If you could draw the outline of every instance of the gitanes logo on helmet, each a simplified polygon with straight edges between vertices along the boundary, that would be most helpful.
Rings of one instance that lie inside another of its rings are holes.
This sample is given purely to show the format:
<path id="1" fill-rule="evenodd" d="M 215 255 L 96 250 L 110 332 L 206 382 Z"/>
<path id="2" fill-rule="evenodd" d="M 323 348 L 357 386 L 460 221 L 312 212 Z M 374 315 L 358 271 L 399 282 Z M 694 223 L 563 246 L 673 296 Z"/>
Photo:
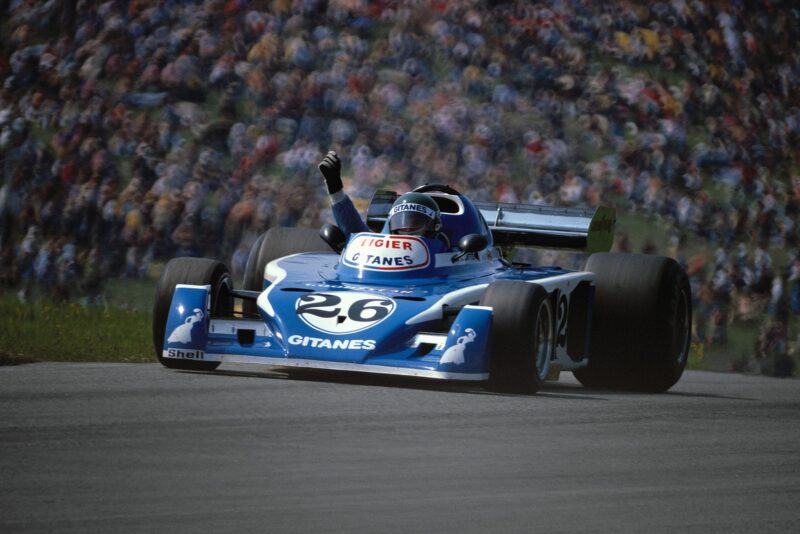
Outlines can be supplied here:
<path id="1" fill-rule="evenodd" d="M 436 218 L 436 212 L 433 210 L 423 205 L 415 203 L 402 203 L 396 205 L 392 207 L 389 213 L 389 217 L 391 217 L 398 213 L 412 211 L 416 212 L 421 213 L 432 219 Z"/>

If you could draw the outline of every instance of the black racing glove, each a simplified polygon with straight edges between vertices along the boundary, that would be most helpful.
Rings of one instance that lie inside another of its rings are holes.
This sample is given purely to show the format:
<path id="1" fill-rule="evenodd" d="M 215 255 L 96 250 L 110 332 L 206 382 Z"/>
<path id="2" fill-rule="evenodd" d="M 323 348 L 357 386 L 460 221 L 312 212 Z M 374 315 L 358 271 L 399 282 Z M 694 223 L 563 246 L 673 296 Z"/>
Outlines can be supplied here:
<path id="1" fill-rule="evenodd" d="M 343 189 L 343 185 L 341 177 L 341 161 L 335 151 L 329 151 L 318 167 L 325 180 L 329 194 L 333 195 Z"/>

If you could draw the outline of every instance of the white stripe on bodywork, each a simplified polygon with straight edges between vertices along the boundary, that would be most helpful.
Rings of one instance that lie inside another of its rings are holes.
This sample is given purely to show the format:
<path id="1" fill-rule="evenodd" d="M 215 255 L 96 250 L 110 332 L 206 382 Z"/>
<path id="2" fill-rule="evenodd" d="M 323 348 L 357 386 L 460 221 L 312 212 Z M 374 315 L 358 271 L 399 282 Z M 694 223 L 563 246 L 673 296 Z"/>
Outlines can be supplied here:
<path id="1" fill-rule="evenodd" d="M 224 363 L 238 363 L 270 365 L 280 367 L 291 367 L 315 369 L 362 372 L 378 374 L 456 380 L 465 380 L 476 381 L 488 379 L 488 373 L 458 373 L 405 368 L 376 365 L 299 359 L 292 359 L 238 355 L 206 354 L 205 361 L 220 361 Z"/>
<path id="2" fill-rule="evenodd" d="M 210 291 L 211 287 L 210 285 L 203 285 L 181 284 L 176 284 L 175 287 L 176 289 L 180 288 L 199 289 L 205 289 L 209 291 Z"/>
<path id="3" fill-rule="evenodd" d="M 489 284 L 485 283 L 463 288 L 452 292 L 445 295 L 429 308 L 418 314 L 406 321 L 405 325 L 411 325 L 443 318 L 442 317 L 442 309 L 444 305 L 455 306 L 460 305 L 465 302 L 469 303 L 479 299 Z"/>
<path id="4" fill-rule="evenodd" d="M 442 319 L 442 309 L 444 305 L 455 306 L 461 305 L 465 302 L 469 303 L 479 299 L 485 291 L 489 284 L 484 283 L 457 290 L 447 294 L 430 307 L 406 321 L 405 325 L 411 325 L 429 321 Z M 555 286 L 573 281 L 577 282 L 587 279 L 587 272 L 572 272 L 566 274 L 532 280 L 524 280 L 524 282 L 536 284 L 540 285 L 549 292 L 553 290 Z"/>
<path id="5" fill-rule="evenodd" d="M 269 295 L 274 288 L 287 276 L 287 271 L 278 265 L 278 262 L 293 256 L 287 256 L 269 262 L 265 268 L 264 277 L 272 283 L 261 293 L 257 299 L 257 305 L 264 310 L 269 316 L 273 317 L 275 316 L 275 312 L 269 300 Z"/>
<path id="6" fill-rule="evenodd" d="M 489 306 L 471 305 L 465 305 L 464 308 L 482 310 L 493 311 L 493 308 Z"/>

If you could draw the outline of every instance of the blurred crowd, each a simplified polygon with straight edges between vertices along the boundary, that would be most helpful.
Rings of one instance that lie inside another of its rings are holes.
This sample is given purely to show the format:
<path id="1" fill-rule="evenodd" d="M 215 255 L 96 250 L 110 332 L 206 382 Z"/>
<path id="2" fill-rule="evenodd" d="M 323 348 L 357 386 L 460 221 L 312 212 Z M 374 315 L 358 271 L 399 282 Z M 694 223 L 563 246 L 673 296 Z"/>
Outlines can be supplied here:
<path id="1" fill-rule="evenodd" d="M 340 152 L 345 164 L 346 188 L 362 209 L 376 187 L 403 191 L 425 183 L 448 183 L 475 199 L 577 206 L 611 205 L 668 223 L 674 230 L 647 251 L 676 256 L 688 268 L 694 290 L 697 341 L 707 345 L 726 342 L 726 326 L 734 319 L 761 321 L 765 332 L 755 351 L 771 361 L 789 352 L 788 320 L 800 312 L 800 53 L 800 10 L 791 0 L 731 1 L 676 0 L 649 2 L 569 0 L 488 2 L 317 0 L 111 0 L 0 0 L 0 285 L 19 288 L 21 298 L 40 285 L 61 299 L 76 293 L 95 299 L 108 276 L 140 277 L 153 261 L 186 254 L 222 258 L 241 274 L 254 237 L 272 225 L 317 225 L 331 216 L 315 166 L 329 146 Z M 699 240 L 708 252 L 685 257 L 685 243 Z"/>

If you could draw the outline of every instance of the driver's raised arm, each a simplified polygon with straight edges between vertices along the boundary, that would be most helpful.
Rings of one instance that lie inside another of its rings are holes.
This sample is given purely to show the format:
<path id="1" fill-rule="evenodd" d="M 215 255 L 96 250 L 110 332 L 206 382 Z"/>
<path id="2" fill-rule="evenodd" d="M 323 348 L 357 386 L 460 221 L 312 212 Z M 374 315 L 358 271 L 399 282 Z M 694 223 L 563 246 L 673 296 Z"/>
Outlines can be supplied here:
<path id="1" fill-rule="evenodd" d="M 366 232 L 370 230 L 361 218 L 352 202 L 344 192 L 341 176 L 341 161 L 335 151 L 329 151 L 318 167 L 325 180 L 328 192 L 331 198 L 333 214 L 337 225 L 345 234 L 348 239 L 352 233 Z"/>

